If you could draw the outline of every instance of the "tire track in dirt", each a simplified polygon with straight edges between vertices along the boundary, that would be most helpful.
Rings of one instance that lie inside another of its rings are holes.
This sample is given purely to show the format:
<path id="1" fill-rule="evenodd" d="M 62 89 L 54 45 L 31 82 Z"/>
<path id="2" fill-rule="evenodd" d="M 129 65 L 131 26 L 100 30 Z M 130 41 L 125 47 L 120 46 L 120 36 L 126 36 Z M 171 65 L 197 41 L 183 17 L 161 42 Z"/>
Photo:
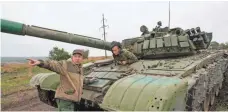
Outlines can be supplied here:
<path id="1" fill-rule="evenodd" d="M 56 108 L 50 106 L 46 104 L 45 104 L 38 99 L 38 97 L 34 98 L 28 101 L 24 101 L 19 103 L 19 104 L 12 106 L 8 107 L 10 108 L 3 109 L 3 111 L 56 111 Z"/>
<path id="2" fill-rule="evenodd" d="M 9 101 L 10 101 L 10 102 L 6 104 L 2 104 L 1 110 L 4 111 L 53 111 L 57 110 L 57 109 L 44 103 L 40 101 L 38 96 L 37 91 L 36 89 L 31 89 L 33 90 L 29 90 L 16 93 L 10 94 L 11 95 L 2 96 L 2 100 L 5 99 Z"/>

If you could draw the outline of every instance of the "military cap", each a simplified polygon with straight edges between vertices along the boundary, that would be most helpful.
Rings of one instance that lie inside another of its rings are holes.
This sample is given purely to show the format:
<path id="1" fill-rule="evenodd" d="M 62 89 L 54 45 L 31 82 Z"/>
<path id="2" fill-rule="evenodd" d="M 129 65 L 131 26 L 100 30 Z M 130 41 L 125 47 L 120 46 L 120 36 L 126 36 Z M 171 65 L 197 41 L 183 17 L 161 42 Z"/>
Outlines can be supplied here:
<path id="1" fill-rule="evenodd" d="M 84 50 L 80 49 L 75 49 L 72 54 L 72 55 L 77 54 L 82 54 L 80 55 L 84 56 Z"/>
<path id="2" fill-rule="evenodd" d="M 111 48 L 115 47 L 113 46 L 119 46 L 117 47 L 122 48 L 121 43 L 114 41 L 111 43 Z"/>

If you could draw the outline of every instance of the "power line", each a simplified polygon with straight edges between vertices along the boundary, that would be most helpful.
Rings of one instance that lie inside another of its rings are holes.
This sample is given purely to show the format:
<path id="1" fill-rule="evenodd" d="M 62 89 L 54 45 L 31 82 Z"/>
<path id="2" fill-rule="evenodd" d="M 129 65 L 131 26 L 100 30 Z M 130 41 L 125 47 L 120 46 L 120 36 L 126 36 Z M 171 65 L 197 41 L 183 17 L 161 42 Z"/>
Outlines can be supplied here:
<path id="1" fill-rule="evenodd" d="M 104 14 L 102 14 L 102 18 L 101 23 L 102 21 L 102 27 L 101 25 L 100 29 L 103 29 L 103 34 L 102 35 L 104 38 L 105 43 L 106 41 L 106 34 L 107 36 L 106 29 L 105 28 L 110 26 L 106 25 L 105 24 L 105 20 L 107 23 L 107 19 L 104 18 Z M 105 49 L 105 56 L 107 59 L 107 53 Z"/>

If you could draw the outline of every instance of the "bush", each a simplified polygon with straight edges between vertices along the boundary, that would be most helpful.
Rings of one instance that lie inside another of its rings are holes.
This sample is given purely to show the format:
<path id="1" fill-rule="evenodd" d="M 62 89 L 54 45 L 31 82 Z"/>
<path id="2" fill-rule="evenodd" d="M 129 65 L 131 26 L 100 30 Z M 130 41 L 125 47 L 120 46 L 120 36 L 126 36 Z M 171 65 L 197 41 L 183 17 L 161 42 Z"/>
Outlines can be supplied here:
<path id="1" fill-rule="evenodd" d="M 66 60 L 70 58 L 71 57 L 69 53 L 62 48 L 62 49 L 57 48 L 59 47 L 54 47 L 49 53 L 49 59 L 54 60 L 60 61 L 61 60 Z"/>

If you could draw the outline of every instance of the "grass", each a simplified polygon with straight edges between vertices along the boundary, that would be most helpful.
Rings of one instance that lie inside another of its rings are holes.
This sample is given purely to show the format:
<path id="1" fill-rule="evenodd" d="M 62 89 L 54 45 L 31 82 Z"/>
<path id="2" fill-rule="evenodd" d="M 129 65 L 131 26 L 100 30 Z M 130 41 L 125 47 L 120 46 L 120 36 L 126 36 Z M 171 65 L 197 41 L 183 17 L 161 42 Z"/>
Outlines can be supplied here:
<path id="1" fill-rule="evenodd" d="M 216 106 L 216 111 L 227 111 L 228 109 L 228 104 L 222 103 L 224 104 L 221 104 Z"/>
<path id="2" fill-rule="evenodd" d="M 22 65 L 20 69 L 20 67 L 16 68 L 16 71 L 18 72 L 12 72 L 14 73 L 10 72 L 4 73 L 5 74 L 1 76 L 1 92 L 3 93 L 1 93 L 4 97 L 4 95 L 12 93 L 23 90 L 30 89 L 32 88 L 29 84 L 30 79 L 36 74 L 41 73 L 46 73 L 51 72 L 51 71 L 41 68 L 37 67 L 31 68 L 27 68 L 23 66 L 25 65 Z"/>

